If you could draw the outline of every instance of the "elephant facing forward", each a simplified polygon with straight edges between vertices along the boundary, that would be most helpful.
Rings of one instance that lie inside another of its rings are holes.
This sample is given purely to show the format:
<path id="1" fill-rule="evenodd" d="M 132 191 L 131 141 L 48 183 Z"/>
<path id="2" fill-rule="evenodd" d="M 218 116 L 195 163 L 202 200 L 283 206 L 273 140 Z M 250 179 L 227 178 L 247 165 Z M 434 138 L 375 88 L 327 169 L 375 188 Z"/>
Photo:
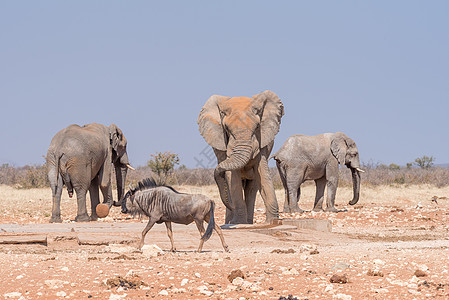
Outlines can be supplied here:
<path id="1" fill-rule="evenodd" d="M 218 161 L 214 174 L 221 198 L 226 207 L 226 223 L 238 224 L 243 223 L 253 224 L 254 207 L 257 191 L 260 190 L 266 209 L 266 218 L 268 222 L 279 217 L 279 212 L 273 184 L 269 171 L 267 161 L 274 143 L 274 138 L 278 131 L 284 111 L 282 102 L 276 94 L 270 91 L 266 91 L 252 97 L 229 97 L 214 95 L 209 98 L 199 114 L 198 121 L 200 132 L 208 144 L 212 146 Z"/>
<path id="2" fill-rule="evenodd" d="M 110 208 L 113 204 L 120 207 L 120 203 L 113 203 L 111 180 L 112 164 L 115 168 L 117 184 L 117 194 L 119 201 L 123 198 L 125 181 L 128 168 L 133 169 L 129 163 L 126 149 L 127 141 L 120 129 L 114 123 L 108 127 L 100 124 L 92 123 L 81 127 L 75 124 L 61 130 L 53 137 L 47 153 L 47 160 L 48 176 L 52 192 L 52 214 L 50 222 L 62 222 L 60 211 L 60 203 L 63 185 L 65 183 L 70 197 L 73 197 L 73 189 L 76 193 L 78 209 L 76 219 L 77 223 L 93 220 L 97 220 L 96 207 L 99 203 L 99 187 L 103 195 L 103 203 L 107 204 Z M 89 190 L 91 201 L 91 217 L 87 215 L 86 200 L 86 194 Z"/>
<path id="3" fill-rule="evenodd" d="M 300 135 L 294 135 L 288 138 L 276 154 L 272 155 L 275 160 L 285 191 L 284 212 L 304 212 L 299 208 L 298 203 L 300 196 L 300 185 L 307 180 L 314 180 L 316 184 L 316 194 L 313 211 L 322 211 L 325 187 L 327 184 L 327 206 L 326 211 L 336 212 L 338 211 L 335 207 L 335 199 L 338 182 L 339 172 L 339 165 L 345 165 L 351 169 L 353 182 L 353 199 L 348 203 L 353 206 L 359 201 L 360 187 L 360 172 L 365 172 L 360 167 L 359 154 L 355 142 L 343 133 L 338 132 L 334 133 L 327 133 L 314 136 Z"/>

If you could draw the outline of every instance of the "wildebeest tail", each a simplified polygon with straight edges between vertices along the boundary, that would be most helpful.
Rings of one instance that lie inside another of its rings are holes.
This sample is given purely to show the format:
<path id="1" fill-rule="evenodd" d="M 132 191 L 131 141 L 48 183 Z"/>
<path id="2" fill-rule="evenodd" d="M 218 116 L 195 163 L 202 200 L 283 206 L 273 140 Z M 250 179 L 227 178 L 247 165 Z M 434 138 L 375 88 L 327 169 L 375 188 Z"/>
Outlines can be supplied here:
<path id="1" fill-rule="evenodd" d="M 200 238 L 202 239 L 205 241 L 206 241 L 211 237 L 213 230 L 215 226 L 214 213 L 214 208 L 215 204 L 213 200 L 211 200 L 210 217 L 210 218 L 205 234 Z"/>

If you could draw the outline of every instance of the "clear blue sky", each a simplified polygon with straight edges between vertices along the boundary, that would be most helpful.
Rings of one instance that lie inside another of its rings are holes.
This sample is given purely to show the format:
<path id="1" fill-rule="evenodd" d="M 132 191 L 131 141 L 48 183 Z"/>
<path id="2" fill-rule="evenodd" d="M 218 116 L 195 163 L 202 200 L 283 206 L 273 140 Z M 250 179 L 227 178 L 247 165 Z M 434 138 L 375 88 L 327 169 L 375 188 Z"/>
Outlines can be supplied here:
<path id="1" fill-rule="evenodd" d="M 212 94 L 231 96 L 249 96 L 268 89 L 278 94 L 284 102 L 285 114 L 275 144 L 276 151 L 291 134 L 314 134 L 343 131 L 357 142 L 362 161 L 404 164 L 422 155 L 434 155 L 439 163 L 449 163 L 449 1 L 262 1 L 0 1 L 0 163 L 9 163 L 17 166 L 42 163 L 51 139 L 56 132 L 72 123 L 83 124 L 94 122 L 106 124 L 116 123 L 124 132 L 128 140 L 128 151 L 132 165 L 144 165 L 152 152 L 169 150 L 180 154 L 181 162 L 189 167 L 196 167 L 195 159 L 207 145 L 199 133 L 196 121 L 201 107 Z"/>

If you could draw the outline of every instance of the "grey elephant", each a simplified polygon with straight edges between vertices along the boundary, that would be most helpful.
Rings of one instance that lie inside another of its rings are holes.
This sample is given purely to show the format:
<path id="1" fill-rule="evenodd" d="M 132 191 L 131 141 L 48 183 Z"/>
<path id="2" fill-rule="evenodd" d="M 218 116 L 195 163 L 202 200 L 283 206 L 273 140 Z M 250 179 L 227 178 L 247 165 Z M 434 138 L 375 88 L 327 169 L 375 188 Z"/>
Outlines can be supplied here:
<path id="1" fill-rule="evenodd" d="M 260 190 L 266 209 L 266 221 L 268 222 L 279 217 L 279 211 L 274 189 L 267 162 L 273 146 L 275 136 L 279 130 L 281 119 L 284 114 L 283 104 L 278 96 L 270 91 L 266 91 L 252 97 L 229 97 L 214 95 L 207 100 L 198 117 L 199 131 L 208 144 L 212 146 L 217 158 L 218 164 L 214 172 L 214 177 L 218 187 L 221 199 L 227 208 L 225 223 L 230 224 L 253 223 L 253 219 L 256 194 Z"/>
<path id="2" fill-rule="evenodd" d="M 96 207 L 99 203 L 99 187 L 103 195 L 103 202 L 110 208 L 113 204 L 118 207 L 122 203 L 113 203 L 111 180 L 112 167 L 115 167 L 117 186 L 117 194 L 119 201 L 123 198 L 127 169 L 134 169 L 130 166 L 126 149 L 127 141 L 121 130 L 114 123 L 107 127 L 100 124 L 93 123 L 82 126 L 71 125 L 60 131 L 53 137 L 47 153 L 47 165 L 48 177 L 52 192 L 52 214 L 50 222 L 62 222 L 60 210 L 60 203 L 63 185 L 65 183 L 70 197 L 73 197 L 73 189 L 76 193 L 78 209 L 76 219 L 77 223 L 93 220 L 97 220 Z M 91 201 L 91 216 L 87 215 L 86 200 L 86 194 L 89 190 Z"/>
<path id="3" fill-rule="evenodd" d="M 279 150 L 272 157 L 276 160 L 276 164 L 285 190 L 284 212 L 304 212 L 299 208 L 298 203 L 300 196 L 300 185 L 307 180 L 314 180 L 316 185 L 316 194 L 313 211 L 319 211 L 323 209 L 323 203 L 325 186 L 327 185 L 327 204 L 326 211 L 336 212 L 338 211 L 335 207 L 335 199 L 339 176 L 339 165 L 346 165 L 352 171 L 353 187 L 353 199 L 348 203 L 353 206 L 359 201 L 360 187 L 360 172 L 364 172 L 360 167 L 359 153 L 354 141 L 342 132 L 328 133 L 313 136 L 301 135 L 294 135 L 288 138 Z"/>

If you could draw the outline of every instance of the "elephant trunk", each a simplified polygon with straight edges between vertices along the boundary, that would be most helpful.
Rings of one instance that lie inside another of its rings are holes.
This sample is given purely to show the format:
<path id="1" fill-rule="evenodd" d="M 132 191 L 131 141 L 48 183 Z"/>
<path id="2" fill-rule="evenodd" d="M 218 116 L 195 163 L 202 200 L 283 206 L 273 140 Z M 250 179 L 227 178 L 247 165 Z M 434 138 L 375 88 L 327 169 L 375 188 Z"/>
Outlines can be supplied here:
<path id="1" fill-rule="evenodd" d="M 359 168 L 351 168 L 353 184 L 353 198 L 349 203 L 350 205 L 354 205 L 358 202 L 360 193 L 360 173 Z"/>
<path id="2" fill-rule="evenodd" d="M 224 205 L 230 210 L 233 210 L 232 206 L 230 203 L 230 196 L 229 187 L 225 177 L 225 172 L 240 169 L 244 167 L 247 164 L 251 157 L 252 151 L 252 141 L 240 141 L 233 147 L 231 155 L 227 159 L 223 161 L 215 168 L 214 175 L 215 180 L 219 189 L 220 196 Z"/>
<path id="3" fill-rule="evenodd" d="M 127 174 L 127 171 L 130 165 L 129 164 L 127 153 L 125 152 L 115 164 L 114 163 L 116 176 L 117 190 L 117 201 L 114 201 L 113 204 L 115 206 L 121 206 L 123 196 L 124 196 L 126 178 Z"/>

